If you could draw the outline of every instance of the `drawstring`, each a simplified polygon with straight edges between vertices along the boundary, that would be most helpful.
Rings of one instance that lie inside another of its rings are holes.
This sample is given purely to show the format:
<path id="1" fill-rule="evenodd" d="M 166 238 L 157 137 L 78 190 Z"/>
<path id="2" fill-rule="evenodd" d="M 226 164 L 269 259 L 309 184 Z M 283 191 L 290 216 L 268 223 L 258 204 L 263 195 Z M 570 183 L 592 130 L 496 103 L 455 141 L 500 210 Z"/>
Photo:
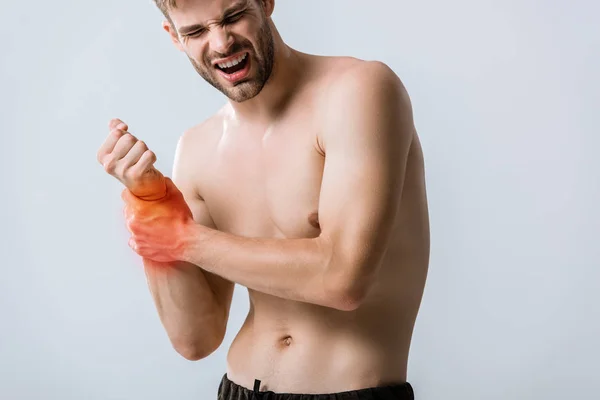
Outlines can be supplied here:
<path id="1" fill-rule="evenodd" d="M 255 393 L 259 393 L 260 386 L 261 382 L 261 380 L 255 379 L 254 383 L 254 387 L 253 390 Z"/>

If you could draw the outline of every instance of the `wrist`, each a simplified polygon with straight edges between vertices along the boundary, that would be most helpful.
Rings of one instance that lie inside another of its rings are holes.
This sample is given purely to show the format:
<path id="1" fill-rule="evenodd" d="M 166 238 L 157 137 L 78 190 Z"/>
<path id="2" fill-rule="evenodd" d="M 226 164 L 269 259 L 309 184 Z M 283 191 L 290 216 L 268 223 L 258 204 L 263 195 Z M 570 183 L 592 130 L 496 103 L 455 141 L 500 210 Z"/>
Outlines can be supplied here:
<path id="1" fill-rule="evenodd" d="M 171 194 L 167 183 L 167 179 L 160 172 L 156 171 L 149 179 L 134 182 L 133 184 L 129 185 L 129 189 L 133 195 L 144 201 L 150 201 L 150 202 L 162 200 Z"/>
<path id="2" fill-rule="evenodd" d="M 197 224 L 194 220 L 190 220 L 190 222 L 185 223 L 179 234 L 178 242 L 181 244 L 178 247 L 177 253 L 175 258 L 179 260 L 195 264 L 199 264 L 198 255 L 198 243 L 202 241 L 206 233 L 207 228 L 201 224 Z"/>

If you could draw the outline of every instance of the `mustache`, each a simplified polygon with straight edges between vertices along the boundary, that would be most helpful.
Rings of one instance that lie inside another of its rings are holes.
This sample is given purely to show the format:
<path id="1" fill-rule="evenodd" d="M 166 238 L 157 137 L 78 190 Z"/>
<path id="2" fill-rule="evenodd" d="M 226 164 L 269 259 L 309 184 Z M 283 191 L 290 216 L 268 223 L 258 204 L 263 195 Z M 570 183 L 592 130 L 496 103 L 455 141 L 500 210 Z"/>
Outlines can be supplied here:
<path id="1" fill-rule="evenodd" d="M 243 51 L 248 51 L 249 53 L 252 51 L 252 47 L 250 43 L 237 43 L 232 45 L 228 52 L 229 53 L 220 53 L 216 52 L 206 59 L 208 65 L 212 64 L 212 61 L 217 59 L 226 58 Z"/>

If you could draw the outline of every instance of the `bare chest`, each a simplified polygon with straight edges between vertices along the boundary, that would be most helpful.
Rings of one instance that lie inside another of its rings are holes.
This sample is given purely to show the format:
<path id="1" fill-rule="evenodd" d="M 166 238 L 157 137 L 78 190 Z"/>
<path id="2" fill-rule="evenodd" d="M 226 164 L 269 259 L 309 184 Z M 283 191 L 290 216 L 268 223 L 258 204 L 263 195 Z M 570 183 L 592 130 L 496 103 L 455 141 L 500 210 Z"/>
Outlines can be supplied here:
<path id="1" fill-rule="evenodd" d="M 218 230 L 248 237 L 275 237 L 286 238 L 317 237 L 320 232 L 318 221 L 318 205 L 324 162 L 324 157 L 318 149 L 315 129 L 301 123 L 289 123 L 260 132 L 252 132 L 235 129 L 225 130 L 211 155 L 211 169 L 204 192 L 204 199 Z"/>

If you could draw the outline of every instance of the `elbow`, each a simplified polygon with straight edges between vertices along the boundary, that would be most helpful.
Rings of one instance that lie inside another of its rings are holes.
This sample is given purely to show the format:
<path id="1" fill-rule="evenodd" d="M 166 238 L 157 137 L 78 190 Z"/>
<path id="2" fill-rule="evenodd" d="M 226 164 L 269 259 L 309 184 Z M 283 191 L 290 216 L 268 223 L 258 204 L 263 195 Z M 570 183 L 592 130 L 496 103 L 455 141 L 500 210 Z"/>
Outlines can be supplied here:
<path id="1" fill-rule="evenodd" d="M 348 290 L 340 289 L 333 292 L 330 297 L 329 300 L 331 307 L 341 311 L 354 311 L 358 309 L 363 304 L 366 297 L 366 290 L 363 289 L 358 291 L 356 290 Z"/>
<path id="2" fill-rule="evenodd" d="M 191 344 L 189 345 L 174 345 L 174 349 L 175 349 L 177 353 L 187 360 L 192 361 L 198 361 L 207 357 L 217 349 L 211 349 L 205 346 L 198 346 Z"/>
<path id="3" fill-rule="evenodd" d="M 331 280 L 327 286 L 326 292 L 326 303 L 332 308 L 342 311 L 356 311 L 365 302 L 370 286 L 365 279 L 354 278 L 352 279 L 347 279 Z"/>
<path id="4" fill-rule="evenodd" d="M 203 337 L 202 340 L 176 339 L 171 341 L 175 351 L 188 361 L 197 361 L 206 358 L 216 351 L 220 346 L 223 340 L 223 335 L 212 335 L 209 337 Z"/>
<path id="5" fill-rule="evenodd" d="M 373 263 L 372 257 L 368 257 L 362 252 L 358 252 L 351 250 L 345 251 L 341 248 L 334 251 L 334 247 L 329 238 L 322 235 L 321 237 L 326 239 L 327 261 L 324 266 L 320 278 L 320 295 L 321 304 L 327 307 L 342 311 L 354 311 L 360 308 L 365 302 L 375 279 L 377 274 L 376 263 Z"/>

